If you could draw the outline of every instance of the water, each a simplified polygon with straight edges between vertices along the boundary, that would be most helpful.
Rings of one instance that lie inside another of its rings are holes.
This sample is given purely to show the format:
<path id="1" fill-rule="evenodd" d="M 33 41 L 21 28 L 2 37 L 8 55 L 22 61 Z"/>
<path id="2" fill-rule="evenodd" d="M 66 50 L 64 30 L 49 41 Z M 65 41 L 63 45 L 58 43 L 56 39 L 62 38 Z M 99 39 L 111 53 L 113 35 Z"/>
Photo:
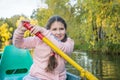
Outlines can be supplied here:
<path id="1" fill-rule="evenodd" d="M 115 56 L 111 55 L 107 55 L 100 53 L 93 53 L 77 52 L 73 52 L 72 57 L 73 60 L 75 61 L 86 70 L 90 72 L 94 75 L 100 80 L 120 80 L 119 78 L 120 76 L 120 63 L 119 65 L 120 61 L 120 54 L 119 56 L 117 55 Z M 68 63 L 67 62 L 67 66 L 66 66 L 68 71 L 79 76 L 80 74 L 81 73 L 72 66 Z"/>

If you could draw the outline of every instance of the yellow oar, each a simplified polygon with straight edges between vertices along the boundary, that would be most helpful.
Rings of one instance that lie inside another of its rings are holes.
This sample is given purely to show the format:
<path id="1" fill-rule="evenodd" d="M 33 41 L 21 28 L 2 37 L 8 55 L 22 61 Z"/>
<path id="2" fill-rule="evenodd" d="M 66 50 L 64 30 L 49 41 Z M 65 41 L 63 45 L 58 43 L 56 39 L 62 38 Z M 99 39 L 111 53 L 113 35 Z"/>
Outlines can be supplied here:
<path id="1" fill-rule="evenodd" d="M 58 54 L 62 57 L 74 67 L 81 72 L 81 77 L 85 77 L 89 80 L 98 80 L 96 77 L 89 72 L 85 70 L 78 64 L 67 55 L 55 45 L 48 39 L 43 35 L 39 32 L 35 34 L 37 36 L 44 42 L 48 45 Z M 25 22 L 24 20 L 23 25 L 23 26 L 27 28 L 29 30 L 31 30 L 31 26 L 29 22 Z"/>

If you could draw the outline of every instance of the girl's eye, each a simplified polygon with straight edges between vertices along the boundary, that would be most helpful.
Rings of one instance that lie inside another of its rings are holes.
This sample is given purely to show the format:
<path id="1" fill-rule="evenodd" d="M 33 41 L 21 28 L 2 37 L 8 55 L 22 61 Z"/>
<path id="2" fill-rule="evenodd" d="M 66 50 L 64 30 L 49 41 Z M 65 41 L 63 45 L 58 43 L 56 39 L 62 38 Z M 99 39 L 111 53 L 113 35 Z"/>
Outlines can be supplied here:
<path id="1" fill-rule="evenodd" d="M 64 28 L 60 28 L 60 30 L 64 30 Z"/>
<path id="2" fill-rule="evenodd" d="M 51 30 L 53 30 L 54 31 L 58 29 L 55 28 Z"/>

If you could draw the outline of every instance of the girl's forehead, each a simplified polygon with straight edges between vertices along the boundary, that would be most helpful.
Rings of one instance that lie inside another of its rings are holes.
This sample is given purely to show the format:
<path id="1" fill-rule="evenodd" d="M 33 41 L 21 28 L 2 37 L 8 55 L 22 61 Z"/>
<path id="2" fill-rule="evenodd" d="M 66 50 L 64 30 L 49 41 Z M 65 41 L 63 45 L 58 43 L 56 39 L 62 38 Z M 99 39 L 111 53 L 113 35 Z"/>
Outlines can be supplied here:
<path id="1" fill-rule="evenodd" d="M 53 25 L 60 26 L 64 26 L 64 24 L 58 21 L 54 21 L 56 22 L 53 22 L 51 26 L 55 26 Z"/>

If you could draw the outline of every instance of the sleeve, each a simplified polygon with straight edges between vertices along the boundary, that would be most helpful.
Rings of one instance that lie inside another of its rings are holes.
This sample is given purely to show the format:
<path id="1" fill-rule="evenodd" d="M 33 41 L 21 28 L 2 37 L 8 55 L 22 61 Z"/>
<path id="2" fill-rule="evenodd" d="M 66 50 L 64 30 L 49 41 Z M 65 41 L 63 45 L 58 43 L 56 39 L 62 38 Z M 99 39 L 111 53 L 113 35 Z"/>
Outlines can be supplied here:
<path id="1" fill-rule="evenodd" d="M 68 38 L 66 42 L 61 44 L 60 47 L 61 51 L 62 50 L 69 55 L 71 55 L 72 51 L 73 53 L 74 47 L 74 40 L 73 40 L 70 38 Z"/>
<path id="2" fill-rule="evenodd" d="M 18 30 L 20 29 L 16 29 L 13 35 L 13 45 L 14 45 L 19 48 L 29 48 L 27 49 L 33 48 L 39 43 L 42 41 L 37 37 L 36 36 L 24 38 L 24 31 Z"/>
<path id="3" fill-rule="evenodd" d="M 49 30 L 47 30 L 43 32 L 44 37 L 45 36 L 55 45 L 65 53 L 69 55 L 73 52 L 74 46 L 74 40 L 70 39 L 72 38 L 67 38 L 67 41 L 66 42 L 62 42 L 55 37 Z"/>

